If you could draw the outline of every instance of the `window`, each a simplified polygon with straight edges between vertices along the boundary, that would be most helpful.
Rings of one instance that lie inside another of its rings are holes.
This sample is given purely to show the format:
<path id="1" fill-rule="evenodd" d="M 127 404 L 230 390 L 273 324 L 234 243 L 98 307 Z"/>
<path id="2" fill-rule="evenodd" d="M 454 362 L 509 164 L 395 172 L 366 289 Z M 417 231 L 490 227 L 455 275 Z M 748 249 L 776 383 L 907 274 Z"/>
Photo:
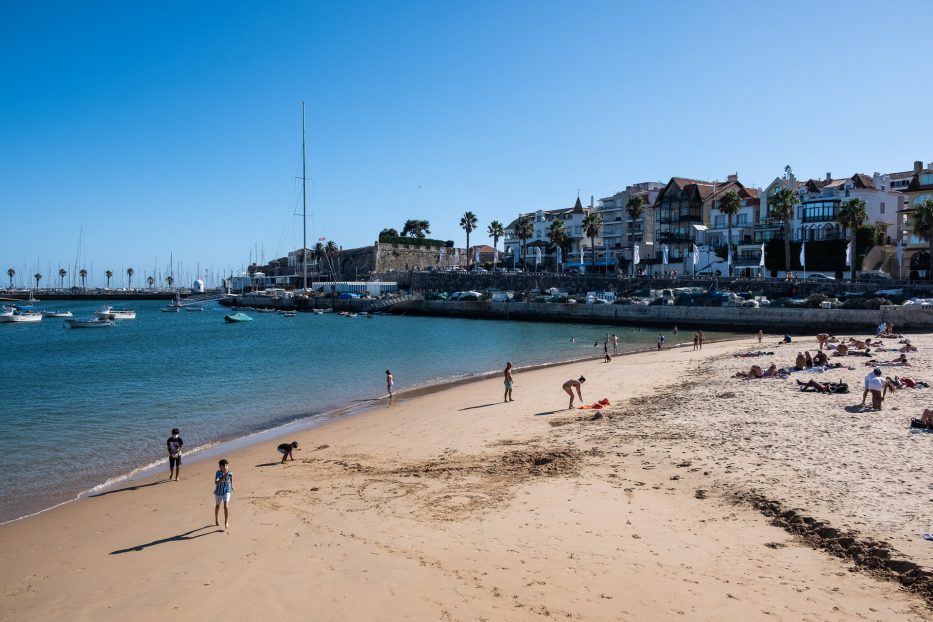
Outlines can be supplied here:
<path id="1" fill-rule="evenodd" d="M 726 227 L 726 219 L 724 215 L 715 216 L 714 223 L 714 229 L 720 229 Z"/>
<path id="2" fill-rule="evenodd" d="M 747 226 L 748 222 L 748 214 L 743 213 L 737 215 L 737 219 L 736 222 L 737 226 Z"/>

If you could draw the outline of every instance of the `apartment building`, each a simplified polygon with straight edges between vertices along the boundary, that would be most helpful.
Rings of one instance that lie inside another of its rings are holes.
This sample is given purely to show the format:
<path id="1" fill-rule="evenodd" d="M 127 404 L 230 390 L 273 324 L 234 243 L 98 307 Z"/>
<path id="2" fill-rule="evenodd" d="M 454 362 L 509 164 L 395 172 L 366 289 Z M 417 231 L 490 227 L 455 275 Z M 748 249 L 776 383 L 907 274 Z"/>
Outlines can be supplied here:
<path id="1" fill-rule="evenodd" d="M 583 218 L 594 209 L 592 197 L 590 208 L 584 208 L 578 196 L 574 206 L 566 209 L 546 210 L 539 210 L 522 214 L 506 226 L 503 242 L 505 262 L 515 261 L 515 257 L 521 259 L 521 240 L 515 233 L 515 228 L 519 218 L 529 216 L 533 223 L 533 231 L 531 236 L 525 240 L 527 262 L 530 264 L 535 261 L 539 249 L 544 264 L 553 267 L 556 262 L 556 254 L 548 236 L 548 230 L 552 222 L 557 221 L 563 222 L 568 238 L 568 246 L 571 250 L 562 256 L 563 266 L 580 266 L 582 254 L 588 267 L 592 262 L 592 251 L 589 247 L 590 241 L 583 228 Z M 613 262 L 611 251 L 606 252 L 602 235 L 596 237 L 596 262 L 600 267 Z"/>
<path id="2" fill-rule="evenodd" d="M 656 248 L 654 242 L 654 215 L 651 208 L 665 184 L 658 182 L 642 182 L 627 186 L 626 189 L 611 196 L 599 199 L 597 208 L 604 221 L 602 234 L 604 244 L 615 257 L 617 264 L 631 265 L 635 245 L 638 245 L 641 264 L 660 263 L 660 249 Z M 641 215 L 633 219 L 627 208 L 630 198 L 640 195 L 644 201 L 644 207 Z"/>

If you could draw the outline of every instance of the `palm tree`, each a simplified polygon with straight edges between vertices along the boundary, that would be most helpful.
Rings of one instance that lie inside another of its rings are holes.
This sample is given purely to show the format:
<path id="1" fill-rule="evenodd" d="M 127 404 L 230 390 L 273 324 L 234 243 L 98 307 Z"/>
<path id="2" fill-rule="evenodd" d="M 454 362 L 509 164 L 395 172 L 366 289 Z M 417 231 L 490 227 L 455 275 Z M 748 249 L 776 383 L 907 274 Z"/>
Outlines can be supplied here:
<path id="1" fill-rule="evenodd" d="M 590 238 L 591 244 L 591 249 L 593 254 L 592 261 L 592 265 L 595 272 L 595 267 L 596 261 L 596 254 L 595 239 L 600 233 L 603 223 L 602 217 L 596 211 L 592 211 L 585 216 L 581 223 L 585 235 Z"/>
<path id="2" fill-rule="evenodd" d="M 134 269 L 131 267 L 127 269 L 128 283 L 128 289 L 132 289 L 132 278 L 134 274 Z"/>
<path id="3" fill-rule="evenodd" d="M 487 233 L 494 241 L 493 271 L 496 267 L 497 247 L 498 240 L 505 235 L 504 226 L 497 220 L 493 220 L 488 226 Z"/>
<path id="4" fill-rule="evenodd" d="M 149 288 L 153 288 L 152 287 L 155 281 L 154 277 L 150 275 L 151 276 L 148 276 L 146 280 Z"/>
<path id="5" fill-rule="evenodd" d="M 468 255 L 467 258 L 467 267 L 469 270 L 470 264 L 470 255 L 471 251 L 470 244 L 470 235 L 472 231 L 476 229 L 478 221 L 477 217 L 472 211 L 468 211 L 460 218 L 460 227 L 466 231 L 466 251 Z"/>
<path id="6" fill-rule="evenodd" d="M 741 208 L 741 200 L 738 194 L 735 190 L 729 190 L 720 197 L 718 209 L 722 213 L 726 215 L 727 219 L 727 230 L 728 234 L 727 241 L 727 257 L 732 246 L 732 224 L 733 216 L 737 215 Z M 730 262 L 729 268 L 730 276 L 733 268 Z"/>
<path id="7" fill-rule="evenodd" d="M 788 187 L 782 187 L 773 194 L 771 200 L 771 213 L 774 218 L 782 221 L 784 230 L 785 262 L 785 272 L 790 274 L 790 247 L 791 229 L 795 206 L 798 202 L 798 197 L 792 188 Z"/>
<path id="8" fill-rule="evenodd" d="M 82 288 L 86 288 L 86 278 L 88 274 L 88 273 L 86 269 L 82 268 L 79 272 L 79 275 L 82 281 Z"/>
<path id="9" fill-rule="evenodd" d="M 174 277 L 170 275 L 165 278 L 168 287 L 171 289 L 173 285 L 174 281 Z"/>
<path id="10" fill-rule="evenodd" d="M 530 215 L 521 215 L 516 222 L 514 233 L 516 237 L 520 240 L 520 245 L 522 257 L 522 262 L 523 268 L 526 267 L 526 256 L 527 250 L 526 243 L 527 239 L 531 237 L 534 231 L 534 222 Z"/>
<path id="11" fill-rule="evenodd" d="M 868 218 L 864 201 L 854 197 L 841 204 L 837 213 L 837 221 L 845 228 L 851 229 L 850 243 L 852 251 L 851 264 L 851 281 L 854 282 L 856 277 L 856 236 L 859 226 Z"/>
<path id="12" fill-rule="evenodd" d="M 13 289 L 14 285 L 13 280 L 16 273 L 15 269 L 11 267 L 7 269 L 7 274 L 10 280 L 10 289 Z"/>
<path id="13" fill-rule="evenodd" d="M 921 238 L 928 241 L 930 260 L 930 270 L 928 274 L 928 278 L 933 278 L 933 199 L 927 199 L 914 207 L 911 217 L 914 233 Z"/>
<path id="14" fill-rule="evenodd" d="M 60 288 L 64 289 L 63 288 L 63 280 L 67 273 L 67 272 L 64 268 L 60 268 L 58 272 L 58 273 L 60 277 Z"/>
<path id="15" fill-rule="evenodd" d="M 36 288 L 38 291 L 39 285 L 39 281 L 43 278 L 42 274 L 37 272 L 37 273 L 33 275 L 34 280 L 35 278 L 36 284 Z"/>
<path id="16" fill-rule="evenodd" d="M 336 272 L 334 266 L 334 260 L 337 256 L 339 252 L 339 248 L 332 239 L 325 244 L 324 251 L 328 261 L 331 273 L 331 277 L 332 281 L 336 282 Z"/>
<path id="17" fill-rule="evenodd" d="M 110 287 L 110 281 L 114 273 L 110 270 L 106 270 L 108 271 L 105 271 L 106 282 L 106 286 L 108 290 Z"/>
<path id="18" fill-rule="evenodd" d="M 326 256 L 324 244 L 320 242 L 317 242 L 311 251 L 313 259 L 317 262 L 318 268 L 318 272 L 321 273 L 321 262 Z"/>
<path id="19" fill-rule="evenodd" d="M 547 231 L 547 235 L 552 244 L 563 252 L 566 242 L 568 238 L 566 228 L 563 222 L 559 220 L 553 220 L 549 226 Z"/>

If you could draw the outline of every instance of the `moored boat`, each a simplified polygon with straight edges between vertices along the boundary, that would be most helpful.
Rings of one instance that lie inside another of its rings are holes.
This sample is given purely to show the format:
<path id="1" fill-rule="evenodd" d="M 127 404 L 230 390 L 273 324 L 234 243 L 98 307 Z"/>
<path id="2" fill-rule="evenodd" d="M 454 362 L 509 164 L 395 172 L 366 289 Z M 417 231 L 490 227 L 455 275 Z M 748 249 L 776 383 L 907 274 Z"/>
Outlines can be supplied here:
<path id="1" fill-rule="evenodd" d="M 43 316 L 40 312 L 22 311 L 17 310 L 13 314 L 0 316 L 0 322 L 11 323 L 25 323 L 38 322 L 42 320 Z"/>
<path id="2" fill-rule="evenodd" d="M 109 306 L 103 306 L 97 313 L 98 319 L 107 320 L 127 320 L 136 319 L 136 311 L 131 309 L 114 309 Z"/>
<path id="3" fill-rule="evenodd" d="M 224 316 L 224 320 L 229 323 L 234 323 L 241 322 L 252 321 L 252 318 L 244 313 L 239 312 L 237 313 L 229 314 Z"/>
<path id="4" fill-rule="evenodd" d="M 94 318 L 88 319 L 66 319 L 64 323 L 72 328 L 100 328 L 114 326 L 114 322 L 108 319 Z"/>
<path id="5" fill-rule="evenodd" d="M 43 313 L 44 317 L 57 318 L 69 318 L 73 317 L 73 313 L 69 310 L 65 311 L 44 311 Z"/>
<path id="6" fill-rule="evenodd" d="M 284 311 L 280 314 L 284 317 L 295 317 L 297 316 L 297 312 L 293 311 Z"/>

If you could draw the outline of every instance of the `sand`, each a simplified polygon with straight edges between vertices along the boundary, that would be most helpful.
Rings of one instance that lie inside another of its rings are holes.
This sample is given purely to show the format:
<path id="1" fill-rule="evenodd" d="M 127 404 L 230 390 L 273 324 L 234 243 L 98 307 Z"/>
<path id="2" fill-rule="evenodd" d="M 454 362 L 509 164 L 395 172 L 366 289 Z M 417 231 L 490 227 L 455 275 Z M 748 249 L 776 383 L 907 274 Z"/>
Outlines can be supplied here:
<path id="1" fill-rule="evenodd" d="M 732 358 L 734 353 L 760 348 L 753 339 L 705 345 L 700 353 L 686 347 L 515 373 L 514 402 L 502 404 L 502 379 L 488 379 L 410 398 L 295 435 L 301 446 L 295 461 L 280 465 L 275 440 L 228 454 L 236 486 L 229 531 L 213 526 L 213 461 L 184 464 L 180 483 L 153 476 L 0 528 L 0 620 L 252 620 L 258 617 L 306 620 L 751 620 L 933 620 L 927 571 L 933 563 L 933 544 L 919 537 L 933 528 L 930 506 L 933 434 L 911 434 L 906 427 L 933 389 L 900 391 L 888 398 L 881 413 L 858 410 L 865 359 L 849 357 L 855 369 L 829 373 L 854 385 L 850 395 L 801 394 L 791 380 L 740 380 L 729 376 L 761 360 L 790 366 L 800 345 L 779 346 L 771 335 L 762 346 L 776 355 L 757 360 Z M 584 401 L 608 398 L 612 406 L 601 411 L 568 410 L 562 382 L 585 374 Z M 917 337 L 916 376 L 930 368 L 933 338 Z"/>

